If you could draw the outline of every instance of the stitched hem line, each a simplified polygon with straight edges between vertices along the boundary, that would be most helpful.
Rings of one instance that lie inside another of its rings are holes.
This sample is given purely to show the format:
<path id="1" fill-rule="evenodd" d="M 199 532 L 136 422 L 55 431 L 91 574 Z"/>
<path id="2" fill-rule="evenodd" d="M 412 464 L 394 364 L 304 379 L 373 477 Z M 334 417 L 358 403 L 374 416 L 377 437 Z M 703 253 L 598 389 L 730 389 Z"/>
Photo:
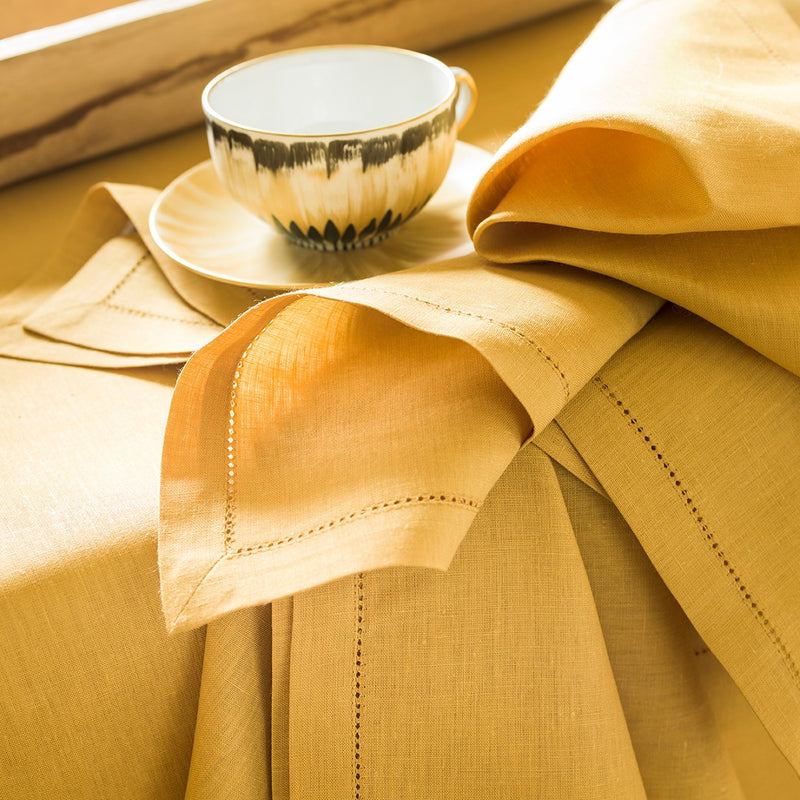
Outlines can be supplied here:
<path id="1" fill-rule="evenodd" d="M 353 800 L 362 800 L 362 762 L 361 729 L 363 702 L 363 639 L 364 607 L 364 579 L 363 572 L 354 577 L 354 615 L 355 621 L 353 651 L 353 690 L 352 715 L 353 737 Z"/>
<path id="2" fill-rule="evenodd" d="M 186 610 L 193 600 L 200 588 L 205 582 L 211 573 L 223 559 L 225 556 L 218 556 L 208 568 L 201 578 L 196 583 L 190 594 L 181 606 L 177 614 L 173 615 L 172 624 L 173 627 L 179 623 L 183 617 Z"/>
<path id="3" fill-rule="evenodd" d="M 558 377 L 562 387 L 565 401 L 571 397 L 569 383 L 564 372 L 555 360 L 546 350 L 523 331 L 515 326 L 496 319 L 479 314 L 449 307 L 414 295 L 378 287 L 354 285 L 347 290 L 354 290 L 379 293 L 396 296 L 415 301 L 444 312 L 487 322 L 513 334 L 535 349 L 538 354 Z"/>
<path id="4" fill-rule="evenodd" d="M 284 309 L 268 321 L 266 325 L 253 337 L 242 352 L 235 368 L 231 382 L 226 443 L 226 503 L 224 516 L 223 533 L 224 548 L 227 556 L 235 539 L 236 497 L 235 493 L 236 433 L 237 392 L 244 364 L 252 348 L 272 323 L 282 314 Z"/>
<path id="5" fill-rule="evenodd" d="M 211 321 L 199 320 L 192 320 L 135 309 L 113 303 L 103 300 L 101 303 L 103 306 L 112 310 L 150 319 L 155 319 L 189 325 L 213 328 L 220 331 L 223 327 Z"/>
<path id="6" fill-rule="evenodd" d="M 271 550 L 306 539 L 363 518 L 408 506 L 427 505 L 449 505 L 466 508 L 477 512 L 481 504 L 476 500 L 455 495 L 439 494 L 422 494 L 378 502 L 308 529 L 294 533 L 279 539 L 246 547 L 241 547 L 229 550 L 226 556 L 231 557 L 245 556 L 253 553 Z"/>
<path id="7" fill-rule="evenodd" d="M 792 72 L 794 71 L 786 60 L 776 52 L 762 35 L 742 13 L 735 5 L 727 0 L 724 0 L 724 4 L 739 20 L 773 59 L 783 67 Z"/>
<path id="8" fill-rule="evenodd" d="M 224 518 L 223 537 L 226 556 L 234 542 L 235 534 L 235 500 L 236 428 L 235 424 L 237 407 L 237 392 L 244 364 L 253 346 L 270 325 L 281 314 L 279 313 L 268 322 L 254 337 L 247 345 L 240 357 L 235 369 L 231 383 L 229 403 L 227 436 L 226 441 L 226 504 Z"/>
<path id="9" fill-rule="evenodd" d="M 211 321 L 191 320 L 134 309 L 110 301 L 131 278 L 134 274 L 148 259 L 153 260 L 149 251 L 145 251 L 110 291 L 100 300 L 100 304 L 112 310 L 146 318 L 156 319 L 190 325 L 221 329 L 221 326 Z"/>
<path id="10" fill-rule="evenodd" d="M 273 549 L 307 538 L 363 517 L 411 504 L 449 504 L 471 508 L 477 512 L 480 506 L 478 501 L 460 496 L 441 493 L 422 494 L 378 502 L 310 529 L 298 532 L 276 540 L 246 547 L 235 548 L 236 502 L 236 437 L 237 393 L 242 370 L 251 350 L 272 323 L 291 306 L 287 306 L 267 322 L 267 323 L 251 340 L 243 351 L 234 371 L 231 383 L 226 442 L 226 498 L 223 527 L 223 540 L 226 557 L 236 557 Z"/>
<path id="11" fill-rule="evenodd" d="M 747 587 L 739 572 L 721 546 L 707 519 L 703 516 L 693 498 L 690 490 L 680 475 L 676 466 L 668 460 L 654 440 L 628 406 L 620 400 L 600 375 L 594 377 L 592 383 L 603 395 L 627 420 L 651 453 L 655 461 L 661 464 L 664 476 L 670 483 L 702 535 L 709 549 L 717 557 L 717 562 L 726 572 L 739 597 L 759 624 L 783 660 L 794 683 L 800 687 L 800 672 L 790 652 L 758 601 Z"/>
<path id="12" fill-rule="evenodd" d="M 118 282 L 100 302 L 104 304 L 111 300 L 112 297 L 119 292 L 122 287 L 142 265 L 150 256 L 149 252 L 145 251 Z"/>

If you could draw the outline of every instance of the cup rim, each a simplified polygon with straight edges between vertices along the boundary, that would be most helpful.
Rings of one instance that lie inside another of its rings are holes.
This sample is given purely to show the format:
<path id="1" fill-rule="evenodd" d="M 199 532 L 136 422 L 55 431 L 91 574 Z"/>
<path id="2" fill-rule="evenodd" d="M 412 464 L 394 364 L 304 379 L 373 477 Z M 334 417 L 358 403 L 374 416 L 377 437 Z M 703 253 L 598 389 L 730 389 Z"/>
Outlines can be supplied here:
<path id="1" fill-rule="evenodd" d="M 235 64 L 213 77 L 204 87 L 201 97 L 202 110 L 207 120 L 250 134 L 295 140 L 311 140 L 315 141 L 362 135 L 404 126 L 420 121 L 432 114 L 451 101 L 458 88 L 456 77 L 448 66 L 433 56 L 403 48 L 381 45 L 350 43 L 352 44 L 318 45 L 280 50 Z M 368 128 L 348 130 L 327 134 L 309 134 L 280 132 L 244 125 L 222 115 L 212 109 L 209 100 L 210 92 L 228 76 L 262 62 L 293 54 L 317 51 L 329 51 L 339 49 L 364 50 L 375 50 L 398 53 L 426 61 L 448 77 L 451 87 L 443 100 L 421 113 L 395 123 Z"/>

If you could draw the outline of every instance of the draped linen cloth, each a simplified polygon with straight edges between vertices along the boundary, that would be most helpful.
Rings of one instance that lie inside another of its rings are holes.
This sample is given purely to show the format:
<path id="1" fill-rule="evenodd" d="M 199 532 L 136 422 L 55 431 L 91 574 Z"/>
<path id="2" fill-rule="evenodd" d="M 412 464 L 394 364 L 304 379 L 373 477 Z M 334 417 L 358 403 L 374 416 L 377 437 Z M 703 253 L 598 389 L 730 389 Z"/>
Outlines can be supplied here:
<path id="1" fill-rule="evenodd" d="M 0 472 L 7 486 L 28 487 L 3 514 L 4 588 L 0 618 L 0 786 L 7 797 L 370 798 L 800 798 L 798 698 L 800 463 L 798 385 L 798 4 L 736 0 L 652 0 L 618 4 L 576 54 L 529 122 L 503 147 L 474 196 L 468 219 L 478 252 L 462 260 L 272 300 L 199 278 L 164 258 L 148 234 L 152 189 L 106 183 L 90 193 L 52 264 L 0 300 L 0 354 L 6 356 L 0 390 L 15 435 Z M 161 598 L 156 570 L 157 453 L 165 423 L 161 500 Z M 175 367 L 200 347 L 183 371 L 166 421 Z"/>
<path id="2" fill-rule="evenodd" d="M 188 361 L 176 388 L 163 453 L 159 556 L 165 621 L 173 631 L 208 624 L 207 659 L 203 697 L 187 797 L 215 797 L 221 785 L 243 797 L 797 797 L 800 759 L 800 561 L 795 542 L 800 516 L 800 216 L 797 174 L 800 157 L 800 36 L 797 5 L 749 0 L 629 0 L 613 8 L 567 66 L 543 104 L 500 152 L 473 197 L 468 218 L 477 253 L 461 260 L 270 300 L 250 310 Z M 243 735 L 234 722 L 256 705 L 244 730 L 270 742 L 245 765 L 222 758 L 216 744 Z M 270 628 L 271 655 L 253 658 L 252 631 Z M 226 679 L 227 651 L 244 672 Z"/>

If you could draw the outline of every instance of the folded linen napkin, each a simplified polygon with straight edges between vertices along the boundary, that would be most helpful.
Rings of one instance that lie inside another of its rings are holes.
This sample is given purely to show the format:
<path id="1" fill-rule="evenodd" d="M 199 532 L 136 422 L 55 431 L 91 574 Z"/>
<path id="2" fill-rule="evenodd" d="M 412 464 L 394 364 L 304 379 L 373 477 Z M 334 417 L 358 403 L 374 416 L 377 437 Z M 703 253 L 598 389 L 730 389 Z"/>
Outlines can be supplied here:
<path id="1" fill-rule="evenodd" d="M 148 213 L 158 193 L 152 188 L 104 183 L 93 188 L 83 201 L 60 248 L 39 272 L 0 299 L 0 356 L 86 366 L 116 368 L 184 362 L 191 353 L 215 337 L 225 325 L 265 295 L 246 288 L 223 285 L 194 274 L 177 265 L 154 244 L 148 228 Z"/>
<path id="2" fill-rule="evenodd" d="M 744 0 L 677 0 L 671 3 L 631 0 L 613 8 L 569 62 L 548 96 L 522 128 L 504 145 L 473 196 L 467 219 L 478 252 L 494 261 L 509 263 L 543 259 L 567 263 L 621 279 L 697 313 L 788 369 L 800 373 L 800 337 L 798 333 L 800 226 L 800 127 L 796 108 L 800 91 L 800 36 L 795 18 L 800 20 L 800 3 Z"/>
<path id="3" fill-rule="evenodd" d="M 514 272 L 469 255 L 451 262 L 378 276 L 368 280 L 274 298 L 251 309 L 188 361 L 175 388 L 163 453 L 159 560 L 166 617 L 170 628 L 194 627 L 235 608 L 263 603 L 354 571 L 397 564 L 445 568 L 489 491 L 525 440 L 544 427 L 606 360 L 654 314 L 661 300 L 611 279 L 545 264 Z"/>

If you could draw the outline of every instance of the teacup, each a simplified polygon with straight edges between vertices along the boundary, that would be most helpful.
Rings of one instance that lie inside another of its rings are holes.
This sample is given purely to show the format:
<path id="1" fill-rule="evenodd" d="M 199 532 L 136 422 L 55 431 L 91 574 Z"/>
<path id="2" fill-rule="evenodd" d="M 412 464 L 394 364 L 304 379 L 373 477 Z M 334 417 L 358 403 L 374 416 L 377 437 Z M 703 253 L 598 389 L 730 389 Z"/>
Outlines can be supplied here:
<path id="1" fill-rule="evenodd" d="M 414 51 L 368 45 L 306 47 L 277 53 L 238 64 L 217 76 L 205 87 L 202 98 L 211 154 L 219 178 L 234 198 L 296 244 L 320 250 L 344 250 L 375 244 L 420 212 L 440 186 L 449 168 L 458 132 L 474 110 L 477 89 L 469 73 Z"/>

